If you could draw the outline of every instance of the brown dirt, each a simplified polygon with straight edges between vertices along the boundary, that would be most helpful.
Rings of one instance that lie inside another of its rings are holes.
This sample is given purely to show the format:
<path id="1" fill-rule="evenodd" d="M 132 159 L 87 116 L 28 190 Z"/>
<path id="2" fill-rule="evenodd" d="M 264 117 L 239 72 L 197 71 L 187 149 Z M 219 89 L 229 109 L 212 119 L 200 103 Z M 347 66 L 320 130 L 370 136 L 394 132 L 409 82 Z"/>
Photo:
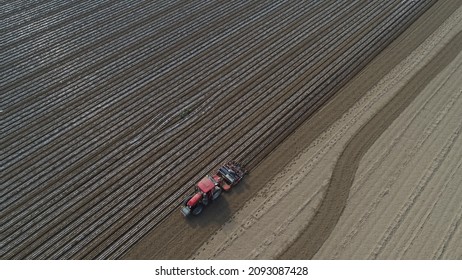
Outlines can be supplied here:
<path id="1" fill-rule="evenodd" d="M 318 251 L 330 235 L 337 223 L 346 205 L 350 189 L 352 185 L 360 162 L 364 155 L 375 142 L 389 126 L 409 105 L 421 92 L 429 82 L 447 66 L 460 53 L 462 44 L 462 33 L 457 33 L 459 34 L 422 69 L 417 73 L 415 77 L 400 90 L 398 94 L 357 133 L 349 142 L 336 163 L 332 177 L 324 196 L 321 204 L 317 210 L 315 215 L 301 235 L 287 249 L 279 258 L 284 259 L 311 259 Z"/>
<path id="2" fill-rule="evenodd" d="M 458 5 L 451 1 L 439 1 L 394 42 L 370 63 L 366 68 L 342 89 L 334 99 L 289 137 L 263 161 L 256 167 L 242 185 L 227 196 L 226 200 L 221 199 L 220 204 L 213 205 L 198 219 L 191 220 L 186 223 L 180 215 L 172 215 L 164 221 L 162 225 L 147 235 L 123 256 L 128 259 L 180 259 L 190 257 L 202 243 L 206 241 L 213 232 L 228 221 L 232 214 L 241 207 L 248 198 L 253 196 L 259 190 L 258 186 L 264 185 L 301 151 L 311 143 L 321 133 L 345 112 L 389 71 L 431 34 Z M 343 206 L 329 210 L 328 204 L 324 203 L 319 214 L 324 212 L 328 217 L 324 216 L 319 223 L 327 227 L 317 227 L 313 234 L 323 233 L 330 232 L 335 225 L 336 220 L 341 212 Z M 304 255 L 298 255 L 289 249 L 283 257 L 292 258 L 302 258 L 309 257 L 319 245 L 316 241 L 313 248 L 307 248 Z M 338 197 L 333 195 L 332 200 L 337 202 L 337 199 L 343 200 L 345 195 Z M 321 244 L 325 236 L 318 236 L 317 240 Z M 331 199 L 331 192 L 325 197 Z M 345 189 L 339 192 L 345 194 Z M 306 251 L 312 252 L 306 255 Z M 303 242 L 302 237 L 299 242 Z"/>
<path id="3" fill-rule="evenodd" d="M 5 148 L 3 186 L 0 190 L 0 239 L 5 245 L 0 252 L 1 258 L 118 258 L 153 228 L 169 237 L 172 230 L 184 231 L 184 220 L 164 231 L 163 218 L 173 213 L 178 215 L 178 204 L 198 178 L 225 161 L 234 158 L 254 166 L 318 108 L 435 1 L 413 2 L 390 1 L 384 2 L 276 2 L 268 1 L 234 2 L 230 1 L 165 3 L 160 5 L 134 0 L 130 13 L 126 13 L 124 1 L 96 9 L 86 6 L 71 18 L 57 17 L 55 23 L 36 29 L 36 20 L 50 21 L 49 11 L 19 23 L 22 18 L 7 20 L 11 27 L 2 38 L 10 38 L 6 72 L 0 86 L 6 94 L 1 100 L 3 138 L 0 145 Z M 220 215 L 208 214 L 190 222 L 187 239 L 195 242 L 207 237 L 208 233 L 228 219 L 261 185 L 253 182 L 272 176 L 271 169 L 257 169 L 248 181 L 207 212 L 220 211 Z M 54 7 L 50 12 L 60 13 L 63 7 Z M 325 17 L 329 11 L 340 16 Z M 82 15 L 89 24 L 80 24 Z M 52 50 L 42 43 L 57 46 Z M 184 251 L 178 250 L 178 256 L 184 257 Z M 189 115 L 181 116 L 186 108 Z M 113 13 L 106 10 L 118 7 Z M 177 5 L 186 12 L 178 12 Z M 16 33 L 23 34 L 17 41 Z"/>

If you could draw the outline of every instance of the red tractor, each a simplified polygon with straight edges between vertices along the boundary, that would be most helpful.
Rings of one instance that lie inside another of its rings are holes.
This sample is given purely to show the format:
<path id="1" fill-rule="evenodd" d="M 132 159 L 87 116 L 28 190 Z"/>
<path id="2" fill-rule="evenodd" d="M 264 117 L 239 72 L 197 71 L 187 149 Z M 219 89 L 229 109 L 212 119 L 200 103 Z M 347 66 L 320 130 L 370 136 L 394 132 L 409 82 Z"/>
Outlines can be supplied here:
<path id="1" fill-rule="evenodd" d="M 233 161 L 232 160 L 219 168 L 215 175 L 208 175 L 203 178 L 197 183 L 194 194 L 185 198 L 182 203 L 181 211 L 184 216 L 195 215 L 199 215 L 205 206 L 206 206 L 212 201 L 218 198 L 221 194 L 223 190 L 228 191 L 233 186 L 239 183 L 243 176 L 248 173 L 240 164 Z"/>

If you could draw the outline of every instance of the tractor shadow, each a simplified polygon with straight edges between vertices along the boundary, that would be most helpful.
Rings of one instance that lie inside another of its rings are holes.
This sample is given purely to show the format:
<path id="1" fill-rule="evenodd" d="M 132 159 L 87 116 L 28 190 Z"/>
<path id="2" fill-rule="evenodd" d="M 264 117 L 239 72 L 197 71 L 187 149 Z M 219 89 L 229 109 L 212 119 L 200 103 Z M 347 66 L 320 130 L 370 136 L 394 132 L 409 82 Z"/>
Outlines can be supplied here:
<path id="1" fill-rule="evenodd" d="M 231 218 L 231 212 L 227 198 L 222 195 L 214 201 L 205 207 L 201 214 L 197 216 L 191 216 L 186 219 L 187 223 L 191 228 L 202 227 L 208 226 L 213 224 L 217 225 L 221 225 Z"/>

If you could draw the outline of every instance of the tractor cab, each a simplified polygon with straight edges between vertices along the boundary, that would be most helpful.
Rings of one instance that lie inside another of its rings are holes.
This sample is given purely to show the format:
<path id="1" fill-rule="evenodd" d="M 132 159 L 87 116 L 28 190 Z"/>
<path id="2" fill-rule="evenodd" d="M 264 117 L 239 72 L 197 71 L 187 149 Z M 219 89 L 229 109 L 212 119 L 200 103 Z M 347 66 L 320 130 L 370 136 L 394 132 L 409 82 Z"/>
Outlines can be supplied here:
<path id="1" fill-rule="evenodd" d="M 218 176 L 216 175 L 212 176 L 208 175 L 203 178 L 197 183 L 197 190 L 203 193 L 207 194 L 211 194 L 212 190 L 216 187 L 218 187 L 220 186 L 221 178 Z"/>

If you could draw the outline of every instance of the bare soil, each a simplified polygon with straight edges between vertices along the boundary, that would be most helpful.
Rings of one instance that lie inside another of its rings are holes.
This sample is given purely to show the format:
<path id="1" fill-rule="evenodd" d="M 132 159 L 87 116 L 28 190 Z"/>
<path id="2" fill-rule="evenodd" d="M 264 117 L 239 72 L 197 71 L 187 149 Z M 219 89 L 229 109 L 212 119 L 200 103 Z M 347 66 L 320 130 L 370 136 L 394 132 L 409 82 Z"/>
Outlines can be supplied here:
<path id="1" fill-rule="evenodd" d="M 333 231 L 347 204 L 354 203 L 351 199 L 350 192 L 354 179 L 358 176 L 357 169 L 365 154 L 384 132 L 401 114 L 423 90 L 433 78 L 448 66 L 462 50 L 462 33 L 458 33 L 454 39 L 431 60 L 411 81 L 407 83 L 393 99 L 364 126 L 349 142 L 336 163 L 332 176 L 323 196 L 321 205 L 316 209 L 316 213 L 305 230 L 289 248 L 278 257 L 285 259 L 298 258 L 313 258 Z M 343 258 L 375 258 L 380 257 L 379 253 L 372 255 L 356 255 L 343 254 Z M 380 182 L 375 182 L 376 188 L 383 188 L 389 177 L 383 177 Z M 449 99 L 452 92 L 445 92 L 443 89 L 440 93 L 440 98 Z M 361 216 L 364 210 L 358 207 L 352 215 Z M 460 94 L 460 80 L 456 77 L 452 82 L 457 84 L 459 88 L 455 92 Z M 411 258 L 427 258 L 432 257 L 425 255 L 416 255 Z M 398 143 L 396 147 L 403 153 L 406 149 Z M 401 164 L 399 162 L 390 167 L 399 170 Z M 413 188 L 412 184 L 408 182 L 404 187 Z M 326 252 L 321 257 L 329 258 L 330 254 Z M 458 215 L 461 209 L 454 209 L 454 214 Z M 352 219 L 360 220 L 360 217 L 352 217 Z M 413 165 L 414 170 L 419 170 L 417 166 Z M 374 228 L 374 232 L 380 232 L 380 230 Z M 426 199 L 433 201 L 433 196 Z M 383 216 L 376 218 L 385 220 Z M 453 117 L 460 120 L 460 116 Z M 385 143 L 378 143 L 383 147 Z M 342 235 L 345 231 L 339 230 Z M 414 141 L 419 140 L 415 136 Z M 380 175 L 380 169 L 376 171 Z M 447 219 L 453 219 L 450 215 Z M 369 233 L 373 232 L 369 227 Z M 423 122 L 428 121 L 423 118 Z M 367 188 L 370 184 L 363 187 Z M 362 246 L 366 246 L 363 242 Z"/>
<path id="2" fill-rule="evenodd" d="M 269 201 L 274 204 L 286 195 L 275 196 L 258 186 L 267 186 L 273 184 L 273 190 L 278 178 L 283 178 L 294 164 L 287 166 L 311 145 L 317 144 L 316 139 L 325 135 L 325 131 L 337 121 L 389 72 L 410 54 L 434 32 L 459 5 L 452 1 L 439 1 L 426 13 L 379 55 L 336 95 L 334 99 L 315 114 L 294 133 L 290 136 L 256 167 L 242 185 L 234 190 L 218 204 L 210 206 L 200 218 L 184 221 L 183 217 L 173 215 L 166 219 L 160 227 L 148 234 L 127 253 L 123 258 L 134 259 L 174 259 L 191 257 L 196 258 L 273 258 L 277 256 L 284 258 L 311 258 L 316 253 L 335 227 L 348 199 L 348 184 L 342 184 L 341 188 L 330 189 L 327 181 L 316 182 L 320 188 L 326 187 L 329 191 L 320 191 L 309 197 L 307 204 L 298 207 L 304 208 L 311 202 L 316 206 L 310 210 L 307 215 L 294 216 L 290 224 L 300 225 L 293 231 L 302 234 L 290 245 L 296 235 L 290 235 L 282 241 L 276 238 L 262 239 L 256 232 L 265 235 L 264 227 L 255 226 L 257 220 L 265 218 L 265 212 L 272 210 L 263 207 L 252 209 L 252 205 L 261 206 L 260 201 Z M 402 105 L 384 111 L 388 117 L 383 119 L 383 126 L 373 126 L 379 129 L 374 135 L 374 141 L 412 100 L 412 95 L 406 95 L 394 101 Z M 460 42 L 450 43 L 449 52 L 440 52 L 438 58 L 429 63 L 436 63 L 435 71 L 423 71 L 426 76 L 420 81 L 433 77 L 451 61 L 459 51 L 452 46 Z M 282 236 L 285 228 L 268 224 L 267 228 L 277 229 Z M 308 223 L 317 226 L 309 226 L 301 232 L 299 226 Z M 360 147 L 369 147 L 374 142 L 370 140 Z M 239 219 L 248 216 L 244 213 L 253 213 L 249 219 Z M 244 239 L 245 233 L 255 239 Z M 288 217 L 285 212 L 280 212 L 280 217 Z M 329 161 L 333 168 L 336 159 Z M 235 241 L 242 237 L 242 244 Z M 276 216 L 267 215 L 271 220 Z M 290 201 L 281 205 L 290 205 Z M 287 207 L 289 212 L 295 209 Z M 247 252 L 239 248 L 248 248 Z M 368 117 L 374 116 L 370 111 Z M 296 221 L 302 216 L 301 222 Z M 300 163 L 299 168 L 305 168 Z M 305 237 L 310 233 L 310 239 Z M 254 227 L 253 231 L 247 229 Z"/>
<path id="3" fill-rule="evenodd" d="M 283 158 L 256 166 L 312 114 L 320 109 L 352 78 L 424 13 L 438 1 L 265 1 L 195 1 L 88 0 L 65 3 L 59 1 L 43 1 L 32 4 L 22 1 L 15 1 L 2 6 L 0 45 L 3 51 L 0 79 L 0 140 L 2 176 L 0 194 L 0 257 L 6 259 L 110 259 L 133 256 L 151 258 L 188 258 L 214 231 L 222 226 L 294 156 L 312 139 L 326 128 L 321 125 L 340 116 L 334 115 L 315 123 L 309 133 L 296 136 L 303 140 L 282 148 L 286 153 Z M 201 217 L 187 221 L 179 217 L 178 206 L 200 178 L 230 159 L 241 161 L 253 172 L 246 181 L 207 210 Z M 343 106 L 352 105 L 362 92 L 346 97 Z M 346 106 L 333 109 L 343 111 Z"/>
<path id="4" fill-rule="evenodd" d="M 418 91 L 453 59 L 459 50 L 459 36 L 450 42 L 448 33 L 440 32 L 440 26 L 459 5 L 456 1 L 265 1 L 193 1 L 87 0 L 65 3 L 59 1 L 13 2 L 2 5 L 1 28 L 2 64 L 0 68 L 0 170 L 0 259 L 94 259 L 277 258 L 310 258 L 331 235 L 336 243 L 335 230 L 348 206 L 349 195 L 354 171 L 363 172 L 361 156 L 369 161 L 366 150 L 377 150 L 372 144 L 415 97 Z M 200 217 L 185 220 L 178 211 L 179 204 L 201 177 L 231 159 L 242 161 L 251 172 L 244 182 L 207 208 Z M 393 233 L 402 230 L 401 223 L 414 208 L 403 202 L 395 220 L 384 231 L 379 244 L 400 244 Z M 437 255 L 444 258 L 458 253 L 449 250 L 459 229 L 456 218 L 447 229 Z M 388 257 L 389 245 L 373 249 L 374 257 Z M 405 94 L 393 89 L 394 81 L 409 84 Z M 404 231 L 412 243 L 420 244 L 419 233 Z M 414 247 L 406 243 L 407 253 L 402 256 L 413 256 Z M 348 139 L 361 138 L 346 149 Z M 422 232 L 428 232 L 428 223 L 421 223 Z M 339 257 L 350 252 L 347 245 L 345 251 L 338 250 Z M 421 46 L 427 46 L 418 56 L 413 55 Z M 341 154 L 356 156 L 337 161 Z M 419 213 L 433 222 L 433 215 Z M 340 242 L 354 245 L 354 239 Z M 369 140 L 360 137 L 371 133 Z M 433 208 L 448 212 L 435 204 Z"/>

